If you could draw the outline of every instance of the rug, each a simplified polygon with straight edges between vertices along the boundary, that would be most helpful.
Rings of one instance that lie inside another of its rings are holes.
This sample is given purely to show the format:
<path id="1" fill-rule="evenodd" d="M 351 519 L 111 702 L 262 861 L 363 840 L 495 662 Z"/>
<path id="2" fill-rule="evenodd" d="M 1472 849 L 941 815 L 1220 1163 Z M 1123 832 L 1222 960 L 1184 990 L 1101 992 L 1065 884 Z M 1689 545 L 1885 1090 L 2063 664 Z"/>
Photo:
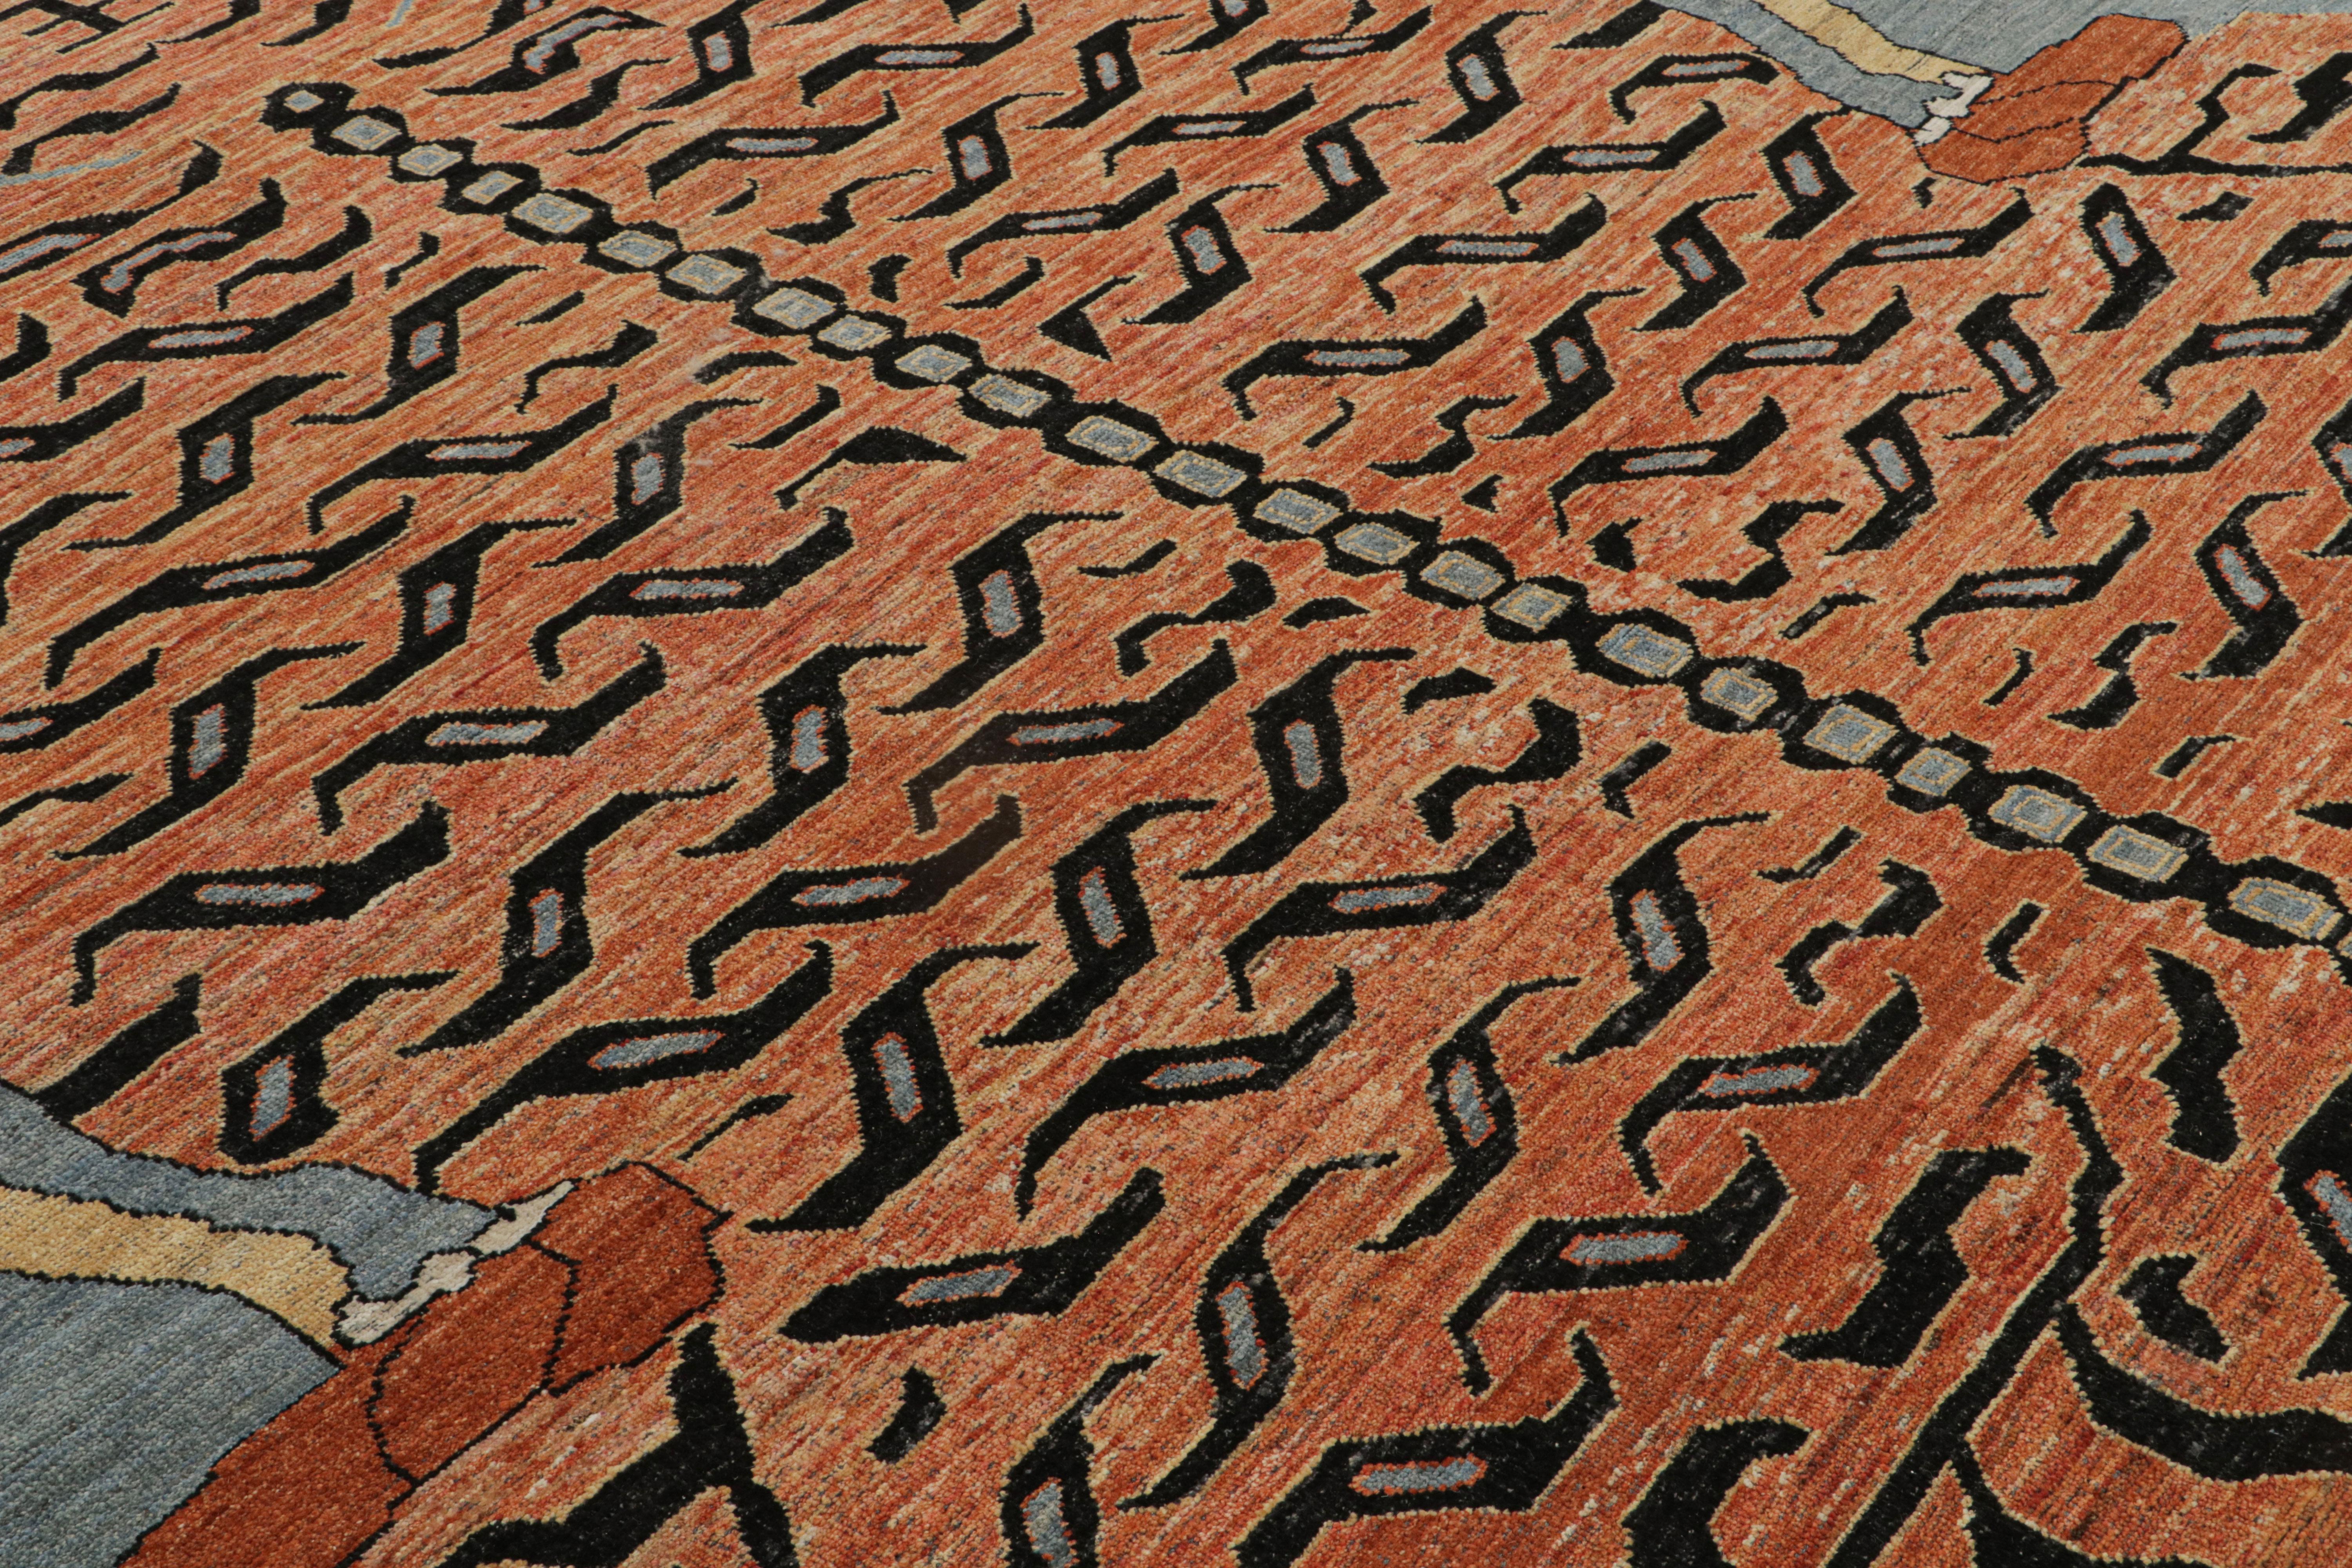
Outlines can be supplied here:
<path id="1" fill-rule="evenodd" d="M 1160 8 L 1067 0 L 23 0 L 0 13 L 0 827 L 8 957 L 0 1103 L 0 1562 L 33 1568 L 824 1568 L 828 1565 L 2323 1565 L 2352 1561 L 2352 814 L 2339 593 L 2352 560 L 2352 16 L 2203 0 L 1185 0 Z"/>

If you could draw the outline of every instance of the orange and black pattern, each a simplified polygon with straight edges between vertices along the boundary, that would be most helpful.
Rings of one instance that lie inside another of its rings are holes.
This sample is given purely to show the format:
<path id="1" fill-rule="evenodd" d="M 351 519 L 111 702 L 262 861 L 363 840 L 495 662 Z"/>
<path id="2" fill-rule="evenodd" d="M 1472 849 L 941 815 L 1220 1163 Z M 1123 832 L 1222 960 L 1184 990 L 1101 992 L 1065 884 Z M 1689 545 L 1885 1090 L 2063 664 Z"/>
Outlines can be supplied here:
<path id="1" fill-rule="evenodd" d="M 333 1373 L 228 1452 L 124 1559 L 141 1568 L 935 1564 L 2321 1564 L 2352 1559 L 2352 792 L 2337 593 L 2352 565 L 2350 21 L 2248 16 L 2205 36 L 2107 22 L 2011 76 L 1941 142 L 1834 103 L 1715 25 L 1658 5 L 1191 0 L 1155 16 L 1064 0 L 418 4 L 29 1 L 6 11 L 0 231 L 0 849 L 6 854 L 6 1081 L 108 1148 L 211 1172 L 338 1167 L 509 1212 L 572 1182 L 525 1239 L 321 1352 Z"/>

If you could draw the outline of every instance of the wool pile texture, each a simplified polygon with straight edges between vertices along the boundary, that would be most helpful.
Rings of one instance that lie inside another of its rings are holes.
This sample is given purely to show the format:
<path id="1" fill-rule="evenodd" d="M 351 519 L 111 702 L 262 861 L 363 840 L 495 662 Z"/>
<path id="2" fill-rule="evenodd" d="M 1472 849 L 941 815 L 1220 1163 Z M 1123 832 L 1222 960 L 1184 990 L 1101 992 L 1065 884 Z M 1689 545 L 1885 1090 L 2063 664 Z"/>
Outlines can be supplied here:
<path id="1" fill-rule="evenodd" d="M 0 1561 L 27 1568 L 874 1568 L 1558 1563 L 1569 1568 L 2328 1565 L 2352 1560 L 2352 623 L 2332 620 L 2352 560 L 2352 16 L 2104 17 L 2009 60 L 1956 60 L 1834 5 L 1749 6 L 1814 55 L 1654 3 L 1001 0 L 26 0 L 0 28 Z M 1924 102 L 1907 123 L 1817 90 L 1813 56 Z"/>

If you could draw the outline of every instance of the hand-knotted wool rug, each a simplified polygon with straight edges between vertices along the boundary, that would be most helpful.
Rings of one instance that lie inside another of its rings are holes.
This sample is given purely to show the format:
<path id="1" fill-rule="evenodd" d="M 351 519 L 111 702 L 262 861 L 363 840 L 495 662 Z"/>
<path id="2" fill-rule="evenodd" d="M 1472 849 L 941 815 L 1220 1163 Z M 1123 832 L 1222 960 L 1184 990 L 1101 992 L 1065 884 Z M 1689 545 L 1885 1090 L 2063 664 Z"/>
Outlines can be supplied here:
<path id="1" fill-rule="evenodd" d="M 8 1568 L 603 1568 L 2084 1565 L 2328 1568 L 2352 1561 L 2352 27 L 2326 0 L 21 0 L 0 10 L 0 1563 Z"/>

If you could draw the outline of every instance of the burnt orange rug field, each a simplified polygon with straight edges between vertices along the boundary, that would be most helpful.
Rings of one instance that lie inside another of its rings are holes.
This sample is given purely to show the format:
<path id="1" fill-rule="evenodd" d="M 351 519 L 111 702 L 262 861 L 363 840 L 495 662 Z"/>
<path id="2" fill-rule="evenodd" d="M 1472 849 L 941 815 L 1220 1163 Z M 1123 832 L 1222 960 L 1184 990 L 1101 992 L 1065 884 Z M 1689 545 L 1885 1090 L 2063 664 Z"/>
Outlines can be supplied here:
<path id="1" fill-rule="evenodd" d="M 1272 0 L 654 4 L 33 0 L 0 13 L 0 1562 L 33 1568 L 830 1568 L 834 1565 L 2329 1565 L 2352 1561 L 2352 16 L 2243 16 L 2206 29 L 2114 14 L 2009 61 L 1958 61 L 1832 6 L 1768 6 L 1879 80 L 1952 93 L 1901 124 L 1807 87 L 1821 72 L 1678 7 Z"/>

